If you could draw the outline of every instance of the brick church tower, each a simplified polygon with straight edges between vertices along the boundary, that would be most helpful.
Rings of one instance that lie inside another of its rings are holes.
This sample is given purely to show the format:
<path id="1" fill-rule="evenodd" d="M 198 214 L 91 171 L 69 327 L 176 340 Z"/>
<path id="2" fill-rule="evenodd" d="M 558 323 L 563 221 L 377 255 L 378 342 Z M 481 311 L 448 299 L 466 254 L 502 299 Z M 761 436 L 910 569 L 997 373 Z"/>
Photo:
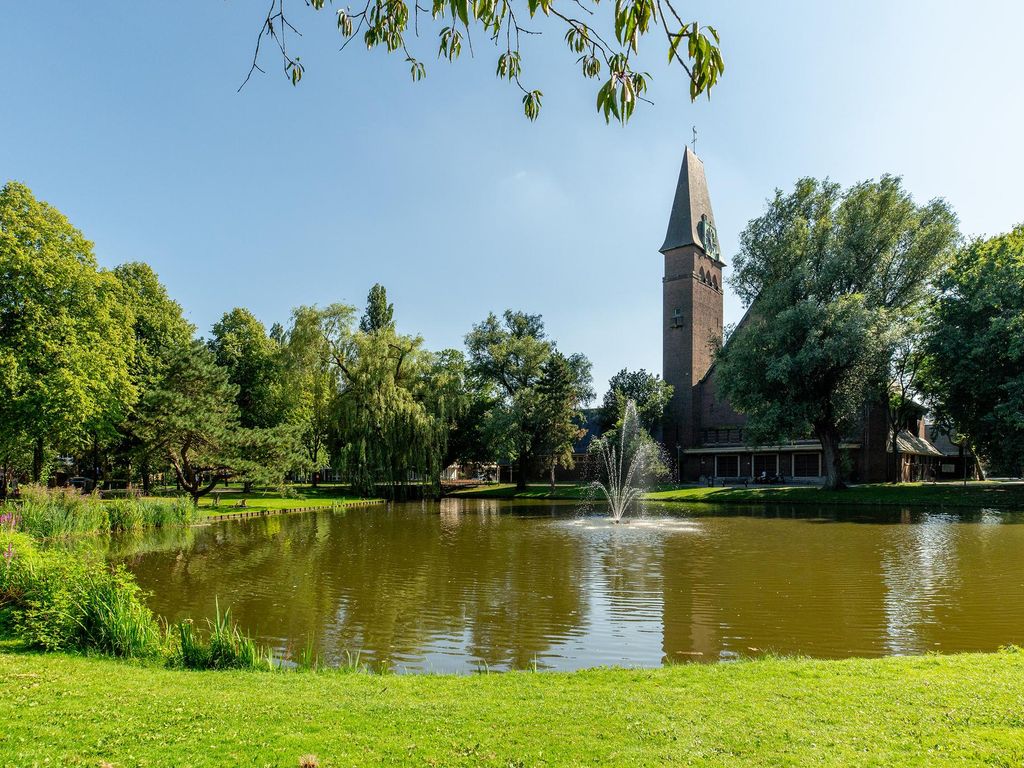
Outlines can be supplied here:
<path id="1" fill-rule="evenodd" d="M 665 241 L 659 251 L 664 255 L 663 302 L 663 379 L 674 387 L 674 393 L 666 411 L 663 427 L 663 441 L 670 457 L 677 459 L 681 449 L 695 446 L 699 442 L 693 390 L 712 366 L 714 348 L 723 335 L 723 291 L 721 255 L 702 160 L 687 146 L 683 159 Z"/>

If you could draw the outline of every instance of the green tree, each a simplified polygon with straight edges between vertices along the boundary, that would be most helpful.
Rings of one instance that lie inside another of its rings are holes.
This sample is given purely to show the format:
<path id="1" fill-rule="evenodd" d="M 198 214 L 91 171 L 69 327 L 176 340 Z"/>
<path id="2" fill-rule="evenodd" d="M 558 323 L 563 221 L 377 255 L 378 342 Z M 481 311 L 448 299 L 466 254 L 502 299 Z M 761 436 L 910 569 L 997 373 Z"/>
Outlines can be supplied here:
<path id="1" fill-rule="evenodd" d="M 993 471 L 1019 474 L 1024 471 L 1024 224 L 1007 233 L 987 240 L 975 240 L 959 251 L 941 277 L 927 340 L 926 387 L 936 400 L 941 416 L 946 416 L 975 452 L 989 462 Z"/>
<path id="2" fill-rule="evenodd" d="M 116 267 L 113 271 L 120 285 L 120 302 L 131 310 L 133 318 L 134 354 L 130 367 L 132 380 L 140 396 L 128 415 L 118 426 L 119 436 L 113 448 L 116 460 L 123 462 L 129 479 L 134 476 L 133 463 L 137 464 L 137 469 L 146 493 L 151 492 L 150 481 L 154 460 L 163 460 L 150 454 L 145 443 L 138 435 L 135 428 L 147 392 L 158 380 L 167 350 L 184 348 L 191 343 L 195 330 L 194 326 L 184 318 L 181 306 L 171 298 L 151 267 L 141 262 L 131 262 Z"/>
<path id="3" fill-rule="evenodd" d="M 98 270 L 91 243 L 56 209 L 36 199 L 25 185 L 10 181 L 0 192 L 0 417 L 0 447 L 20 452 L 23 439 L 31 440 L 33 453 L 32 476 L 37 482 L 43 476 L 45 452 L 51 448 L 73 449 L 91 435 L 108 434 L 124 417 L 136 396 L 129 366 L 135 354 L 131 311 L 119 301 L 120 286 L 114 274 Z"/>
<path id="4" fill-rule="evenodd" d="M 280 346 L 267 335 L 264 325 L 249 311 L 243 308 L 234 308 L 214 324 L 209 345 L 214 354 L 216 362 L 227 370 L 229 381 L 237 387 L 237 401 L 242 426 L 248 428 L 264 428 L 279 425 L 283 419 L 278 385 L 279 379 Z"/>
<path id="5" fill-rule="evenodd" d="M 496 401 L 485 420 L 487 439 L 495 455 L 508 457 L 518 465 L 517 485 L 525 489 L 533 468 L 549 443 L 544 400 L 540 387 L 547 361 L 555 351 L 555 343 L 546 337 L 541 316 L 507 310 L 501 321 L 492 313 L 482 322 L 474 326 L 466 338 L 470 369 L 473 376 L 493 387 Z M 589 364 L 581 354 L 565 358 L 573 369 L 574 381 L 586 383 L 586 390 L 590 387 Z"/>
<path id="6" fill-rule="evenodd" d="M 321 328 L 324 318 L 320 310 L 313 307 L 300 307 L 293 310 L 291 326 L 283 337 L 282 377 L 284 406 L 287 414 L 286 420 L 296 427 L 303 457 L 302 468 L 309 472 L 313 486 L 317 486 L 320 470 L 329 464 L 329 447 L 336 416 L 335 399 L 338 393 L 338 372 L 331 359 L 331 347 Z"/>
<path id="7" fill-rule="evenodd" d="M 892 482 L 897 483 L 902 481 L 901 460 L 898 437 L 899 433 L 907 427 L 912 418 L 920 416 L 922 407 L 915 399 L 922 394 L 922 371 L 925 358 L 925 350 L 923 344 L 923 316 L 919 310 L 910 310 L 906 315 L 895 318 L 889 328 L 884 351 L 886 363 L 881 372 L 880 398 L 885 409 L 887 419 L 891 452 L 891 462 Z"/>
<path id="8" fill-rule="evenodd" d="M 725 70 L 716 28 L 683 19 L 671 2 L 664 0 L 618 0 L 609 19 L 597 0 L 576 0 L 575 4 L 553 0 L 529 0 L 524 4 L 453 0 L 435 3 L 428 9 L 406 0 L 378 0 L 357 8 L 336 10 L 336 26 L 343 40 L 342 49 L 357 37 L 368 49 L 383 47 L 388 53 L 399 52 L 409 66 L 414 82 L 426 76 L 426 66 L 409 49 L 407 35 L 411 22 L 418 38 L 420 29 L 432 26 L 437 31 L 438 57 L 453 61 L 460 56 L 465 41 L 472 50 L 472 30 L 495 46 L 497 78 L 514 83 L 522 94 L 523 110 L 528 119 L 535 120 L 540 112 L 543 92 L 523 84 L 523 53 L 520 43 L 546 31 L 561 35 L 585 78 L 602 81 L 597 93 L 597 111 L 608 121 L 614 118 L 625 124 L 639 101 L 645 101 L 650 76 L 638 68 L 641 42 L 648 34 L 664 35 L 669 64 L 678 65 L 688 78 L 690 99 L 709 93 Z M 286 76 L 297 86 L 306 67 L 285 40 L 295 41 L 292 3 L 282 1 L 272 4 L 262 21 L 250 69 L 241 87 L 260 69 L 261 51 L 275 48 Z M 324 9 L 325 0 L 309 0 L 304 4 L 317 11 Z"/>
<path id="9" fill-rule="evenodd" d="M 572 359 L 554 350 L 543 365 L 537 388 L 539 398 L 540 432 L 543 441 L 541 451 L 549 475 L 550 487 L 554 489 L 556 468 L 568 468 L 574 467 L 574 445 L 585 434 L 581 409 L 594 395 L 591 385 L 591 364 L 583 355 L 574 355 Z"/>
<path id="10" fill-rule="evenodd" d="M 138 433 L 151 452 L 162 457 L 172 468 L 180 486 L 196 501 L 215 487 L 218 481 L 236 477 L 245 482 L 280 483 L 294 461 L 296 446 L 293 432 L 288 427 L 264 428 L 245 428 L 241 426 L 237 402 L 237 387 L 229 381 L 227 370 L 217 364 L 211 350 L 198 340 L 185 346 L 166 350 L 159 375 L 144 396 L 137 425 Z"/>
<path id="11" fill-rule="evenodd" d="M 863 182 L 843 191 L 835 183 L 802 178 L 789 196 L 777 191 L 765 214 L 751 222 L 743 233 L 732 284 L 749 308 L 747 316 L 718 354 L 718 382 L 733 406 L 747 415 L 748 434 L 757 443 L 815 435 L 822 445 L 827 488 L 842 488 L 841 437 L 851 430 L 886 365 L 892 325 L 921 302 L 931 281 L 946 263 L 958 239 L 956 217 L 941 199 L 917 207 L 896 177 L 884 176 L 879 181 Z"/>
<path id="12" fill-rule="evenodd" d="M 399 335 L 389 324 L 368 333 L 354 327 L 355 308 L 339 304 L 313 311 L 328 360 L 337 374 L 337 390 L 334 400 L 334 455 L 340 468 L 346 472 L 356 490 L 367 495 L 381 492 L 393 496 L 405 496 L 411 480 L 424 484 L 429 491 L 437 491 L 448 434 L 463 402 L 458 381 L 442 358 L 424 349 L 421 338 Z"/>
<path id="13" fill-rule="evenodd" d="M 393 315 L 393 304 L 388 303 L 386 291 L 383 285 L 378 283 L 373 286 L 368 293 L 367 304 L 359 325 L 361 331 L 368 333 L 394 328 Z"/>
<path id="14" fill-rule="evenodd" d="M 673 393 L 673 387 L 665 382 L 657 374 L 649 373 L 645 370 L 629 371 L 624 368 L 611 377 L 608 390 L 605 395 L 599 413 L 599 425 L 603 431 L 611 429 L 621 422 L 628 402 L 632 400 L 635 404 L 639 421 L 643 429 L 652 434 L 660 423 L 666 407 Z"/>

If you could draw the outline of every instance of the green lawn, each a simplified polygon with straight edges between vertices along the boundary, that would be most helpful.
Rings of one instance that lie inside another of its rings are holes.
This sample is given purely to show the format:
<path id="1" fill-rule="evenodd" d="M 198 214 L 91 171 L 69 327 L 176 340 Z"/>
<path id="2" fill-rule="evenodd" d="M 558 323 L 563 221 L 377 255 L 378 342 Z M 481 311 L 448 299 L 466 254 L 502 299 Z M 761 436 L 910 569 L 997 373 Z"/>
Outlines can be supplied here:
<path id="1" fill-rule="evenodd" d="M 352 494 L 348 486 L 324 485 L 314 488 L 307 486 L 293 486 L 287 497 L 276 489 L 255 489 L 248 493 L 243 493 L 241 484 L 231 484 L 226 487 L 220 486 L 213 492 L 200 498 L 199 507 L 202 514 L 209 517 L 255 510 L 284 510 L 318 508 L 327 508 L 337 505 L 360 501 L 374 501 Z M 244 507 L 239 503 L 244 501 Z"/>
<path id="2" fill-rule="evenodd" d="M 825 491 L 815 486 L 796 486 L 702 487 L 693 486 L 664 488 L 646 494 L 645 499 L 670 502 L 718 503 L 855 504 L 905 506 L 950 506 L 979 508 L 1024 509 L 1024 484 L 1011 484 L 995 482 L 969 482 L 965 488 L 961 483 L 943 483 L 865 484 L 838 491 Z M 548 485 L 530 485 L 525 491 L 517 491 L 513 485 L 482 486 L 457 492 L 451 495 L 469 498 L 500 498 L 579 499 L 586 495 L 586 485 L 557 485 L 553 494 Z"/>
<path id="3" fill-rule="evenodd" d="M 321 767 L 362 765 L 487 766 L 820 766 L 1024 765 L 1024 653 L 834 661 L 771 659 L 648 670 L 593 670 L 575 673 L 525 672 L 467 676 L 383 676 L 337 672 L 306 673 L 182 672 L 97 658 L 0 652 L 0 766 L 118 766 L 297 766 L 300 755 L 315 754 Z"/>

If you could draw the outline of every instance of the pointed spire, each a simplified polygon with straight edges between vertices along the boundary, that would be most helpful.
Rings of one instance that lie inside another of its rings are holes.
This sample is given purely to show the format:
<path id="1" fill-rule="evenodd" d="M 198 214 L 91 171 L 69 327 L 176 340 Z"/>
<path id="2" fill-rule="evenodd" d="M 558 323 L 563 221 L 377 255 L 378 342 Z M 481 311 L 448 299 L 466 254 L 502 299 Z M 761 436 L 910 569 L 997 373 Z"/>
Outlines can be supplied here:
<path id="1" fill-rule="evenodd" d="M 662 253 L 692 244 L 707 250 L 701 231 L 700 223 L 705 215 L 714 230 L 714 219 L 702 162 L 689 146 L 684 153 L 665 241 L 660 249 Z M 720 259 L 720 253 L 709 253 L 713 258 Z"/>

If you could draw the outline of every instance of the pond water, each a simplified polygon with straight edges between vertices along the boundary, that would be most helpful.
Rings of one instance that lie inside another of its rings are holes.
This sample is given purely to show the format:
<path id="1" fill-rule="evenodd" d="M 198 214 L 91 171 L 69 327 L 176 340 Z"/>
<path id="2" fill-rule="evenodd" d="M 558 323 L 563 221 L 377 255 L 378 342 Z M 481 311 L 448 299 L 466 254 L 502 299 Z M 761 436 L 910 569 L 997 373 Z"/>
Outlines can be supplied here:
<path id="1" fill-rule="evenodd" d="M 450 499 L 437 503 L 410 503 L 232 521 L 111 541 L 110 558 L 125 562 L 151 596 L 150 607 L 169 620 L 212 616 L 216 598 L 247 630 L 281 656 L 294 656 L 311 642 L 324 662 L 336 664 L 358 651 L 363 662 L 400 671 L 468 672 L 480 669 L 539 668 L 570 669 L 600 665 L 650 666 L 679 661 L 714 661 L 771 652 L 833 657 L 990 650 L 1024 640 L 1024 513 L 986 511 L 963 515 L 934 512 L 861 513 L 831 509 L 760 507 L 714 508 L 713 516 L 677 505 L 649 508 L 646 519 L 615 527 L 599 517 L 581 517 L 573 504 Z"/>

